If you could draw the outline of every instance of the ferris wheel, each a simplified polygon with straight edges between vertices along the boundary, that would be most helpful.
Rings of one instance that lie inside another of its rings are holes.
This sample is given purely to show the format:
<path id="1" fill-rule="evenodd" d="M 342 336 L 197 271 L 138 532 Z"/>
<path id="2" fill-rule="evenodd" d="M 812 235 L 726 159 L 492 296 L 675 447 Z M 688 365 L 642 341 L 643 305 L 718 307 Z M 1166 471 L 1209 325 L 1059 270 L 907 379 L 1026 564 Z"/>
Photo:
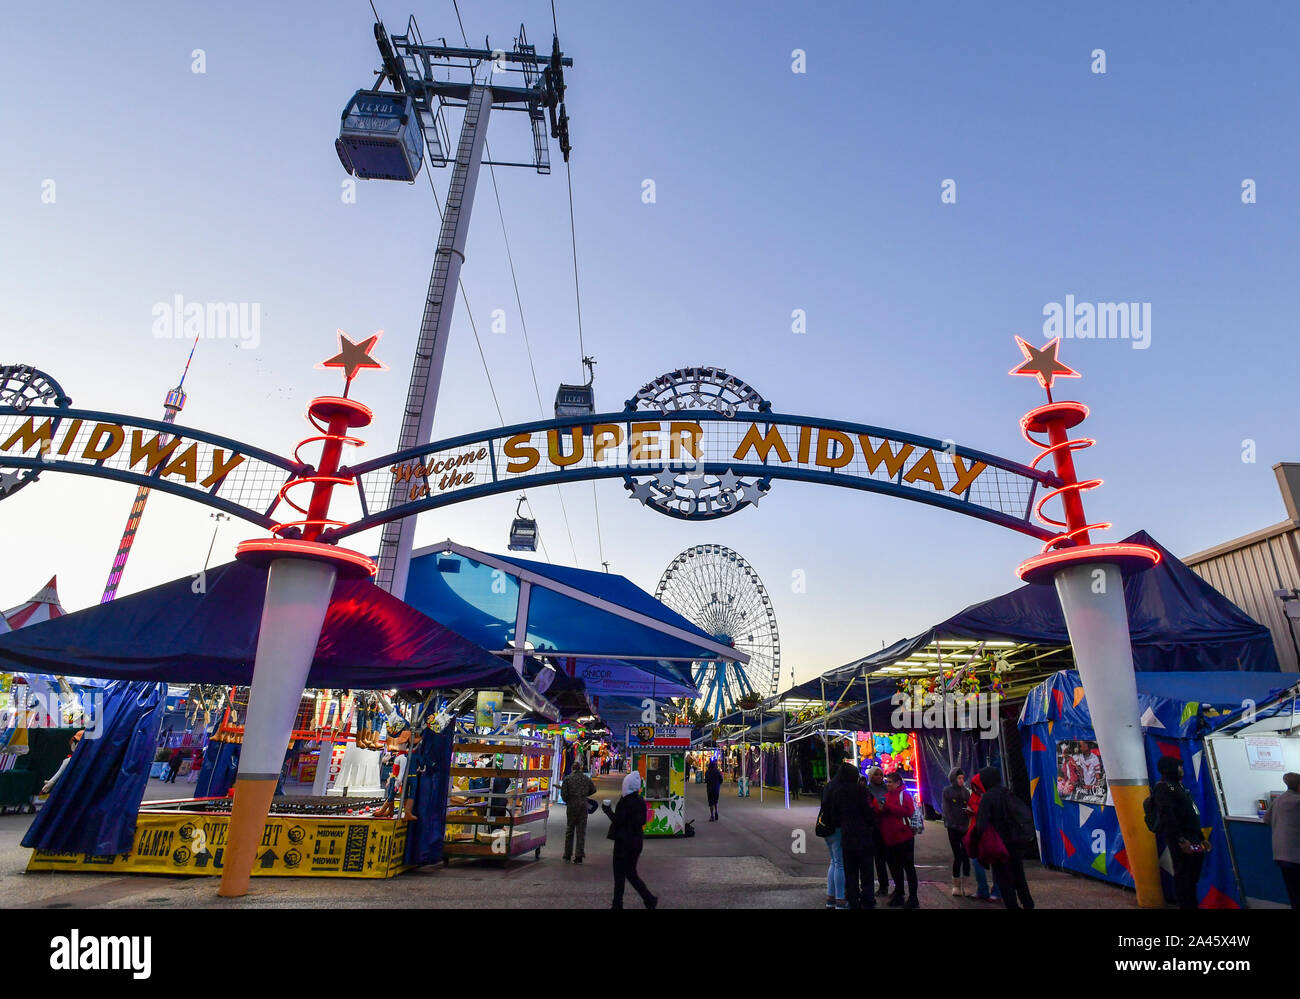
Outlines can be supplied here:
<path id="1" fill-rule="evenodd" d="M 771 600 L 757 572 L 741 555 L 726 546 L 706 543 L 688 548 L 675 557 L 662 576 L 656 590 L 657 599 L 721 641 L 751 656 L 748 664 L 702 661 L 694 664 L 692 673 L 702 707 L 718 718 L 736 709 L 741 698 L 750 693 L 764 699 L 776 694 L 780 668 L 780 644 L 776 619 Z"/>

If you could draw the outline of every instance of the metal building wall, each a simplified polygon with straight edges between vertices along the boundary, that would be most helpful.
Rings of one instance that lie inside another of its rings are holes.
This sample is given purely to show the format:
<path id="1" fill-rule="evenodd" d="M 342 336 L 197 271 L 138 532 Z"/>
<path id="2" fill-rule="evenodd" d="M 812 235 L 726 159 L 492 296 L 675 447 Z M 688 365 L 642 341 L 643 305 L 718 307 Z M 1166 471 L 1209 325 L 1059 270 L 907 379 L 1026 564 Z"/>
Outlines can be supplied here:
<path id="1" fill-rule="evenodd" d="M 1284 612 L 1282 601 L 1274 595 L 1274 589 L 1300 589 L 1300 526 L 1287 522 L 1270 529 L 1184 559 L 1185 564 L 1271 632 L 1279 662 L 1284 671 L 1300 671 L 1290 623 Z"/>

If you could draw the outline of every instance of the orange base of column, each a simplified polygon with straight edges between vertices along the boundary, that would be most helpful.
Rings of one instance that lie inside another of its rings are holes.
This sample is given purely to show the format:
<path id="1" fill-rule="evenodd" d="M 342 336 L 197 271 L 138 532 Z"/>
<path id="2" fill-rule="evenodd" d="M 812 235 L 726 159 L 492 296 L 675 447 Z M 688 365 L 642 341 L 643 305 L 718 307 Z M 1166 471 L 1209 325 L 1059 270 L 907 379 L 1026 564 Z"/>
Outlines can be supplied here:
<path id="1" fill-rule="evenodd" d="M 1131 871 L 1134 879 L 1139 908 L 1163 908 L 1166 904 L 1160 874 L 1156 841 L 1152 832 L 1146 827 L 1143 804 L 1151 789 L 1146 785 L 1119 785 L 1111 784 L 1110 788 Z"/>
<path id="2" fill-rule="evenodd" d="M 218 895 L 224 897 L 242 897 L 247 893 L 257 850 L 261 842 L 277 780 L 248 780 L 240 778 L 236 780 L 233 790 L 234 799 L 228 831 L 223 871 Z"/>

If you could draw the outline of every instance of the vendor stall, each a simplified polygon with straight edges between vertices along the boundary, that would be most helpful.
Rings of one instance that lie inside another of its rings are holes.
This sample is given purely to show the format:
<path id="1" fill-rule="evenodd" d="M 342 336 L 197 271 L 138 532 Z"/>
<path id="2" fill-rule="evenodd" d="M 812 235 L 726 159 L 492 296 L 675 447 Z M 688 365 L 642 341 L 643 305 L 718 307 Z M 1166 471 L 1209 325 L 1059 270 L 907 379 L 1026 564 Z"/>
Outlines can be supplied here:
<path id="1" fill-rule="evenodd" d="M 1280 771 L 1274 772 L 1272 783 L 1259 770 L 1251 780 L 1247 742 L 1228 730 L 1215 737 L 1225 723 L 1239 717 L 1242 703 L 1276 703 L 1275 695 L 1287 682 L 1280 673 L 1207 672 L 1136 673 L 1151 784 L 1161 779 L 1155 765 L 1163 756 L 1178 759 L 1184 768 L 1183 784 L 1192 795 L 1210 846 L 1197 892 L 1201 908 L 1237 908 L 1251 897 L 1241 889 L 1241 871 L 1247 872 L 1252 889 L 1268 892 L 1265 864 L 1271 868 L 1271 852 L 1255 807 L 1269 786 L 1281 790 Z M 1128 887 L 1133 880 L 1106 777 L 1105 760 L 1099 755 L 1086 697 L 1077 672 L 1066 669 L 1051 676 L 1027 696 L 1020 721 L 1033 810 L 1043 863 Z M 1172 862 L 1166 844 L 1158 840 L 1166 897 L 1173 901 Z M 1240 849 L 1229 850 L 1229 831 L 1239 831 Z M 1290 764 L 1300 768 L 1300 755 L 1293 755 Z M 1292 752 L 1300 752 L 1300 740 L 1293 740 Z M 1277 895 L 1283 890 L 1274 868 Z M 1278 714 L 1279 723 L 1287 721 L 1287 714 Z M 1221 758 L 1222 770 L 1213 764 Z"/>
<path id="2" fill-rule="evenodd" d="M 685 802 L 685 755 L 691 740 L 690 726 L 633 725 L 627 728 L 627 745 L 631 756 L 633 769 L 642 776 L 647 810 L 647 822 L 644 829 L 645 836 L 682 836 L 686 834 Z"/>
<path id="3" fill-rule="evenodd" d="M 408 822 L 357 814 L 359 810 L 379 804 L 379 799 L 342 801 L 335 799 L 297 797 L 274 800 L 253 872 L 255 876 L 391 878 L 413 866 L 405 862 Z M 139 809 L 133 842 L 125 852 L 104 856 L 34 850 L 27 871 L 79 871 L 184 875 L 217 875 L 221 873 L 231 806 L 230 798 L 152 801 Z"/>
<path id="4" fill-rule="evenodd" d="M 1247 905 L 1288 904 L 1285 888 L 1272 851 L 1271 830 L 1264 821 L 1269 805 L 1286 790 L 1281 778 L 1285 772 L 1300 772 L 1300 684 L 1260 702 L 1255 702 L 1208 734 L 1204 741 L 1213 789 L 1224 825 L 1240 892 Z"/>
<path id="5" fill-rule="evenodd" d="M 444 864 L 452 857 L 465 856 L 497 859 L 503 862 L 531 851 L 538 860 L 546 840 L 554 743 L 552 739 L 517 736 L 462 735 L 452 744 L 451 788 L 448 801 L 443 853 Z"/>

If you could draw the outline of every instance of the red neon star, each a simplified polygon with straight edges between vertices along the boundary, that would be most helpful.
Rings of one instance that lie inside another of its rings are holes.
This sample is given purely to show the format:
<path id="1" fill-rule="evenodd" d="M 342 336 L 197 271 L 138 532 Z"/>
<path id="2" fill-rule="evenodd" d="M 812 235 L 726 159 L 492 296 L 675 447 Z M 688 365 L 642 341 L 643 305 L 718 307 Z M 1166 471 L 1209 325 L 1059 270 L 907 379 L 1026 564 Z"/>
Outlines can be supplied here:
<path id="1" fill-rule="evenodd" d="M 1009 374 L 1036 377 L 1043 388 L 1050 394 L 1055 377 L 1080 377 L 1079 373 L 1059 361 L 1057 355 L 1060 338 L 1054 338 L 1038 349 L 1017 335 L 1015 339 L 1025 359 L 1021 365 L 1011 370 Z"/>
<path id="2" fill-rule="evenodd" d="M 341 330 L 337 330 L 339 341 L 339 354 L 320 363 L 322 368 L 343 368 L 345 375 L 345 397 L 352 380 L 360 369 L 369 368 L 380 370 L 387 370 L 387 366 L 372 357 L 370 353 L 382 335 L 383 331 L 379 331 L 374 335 L 360 342 L 354 342 Z"/>

